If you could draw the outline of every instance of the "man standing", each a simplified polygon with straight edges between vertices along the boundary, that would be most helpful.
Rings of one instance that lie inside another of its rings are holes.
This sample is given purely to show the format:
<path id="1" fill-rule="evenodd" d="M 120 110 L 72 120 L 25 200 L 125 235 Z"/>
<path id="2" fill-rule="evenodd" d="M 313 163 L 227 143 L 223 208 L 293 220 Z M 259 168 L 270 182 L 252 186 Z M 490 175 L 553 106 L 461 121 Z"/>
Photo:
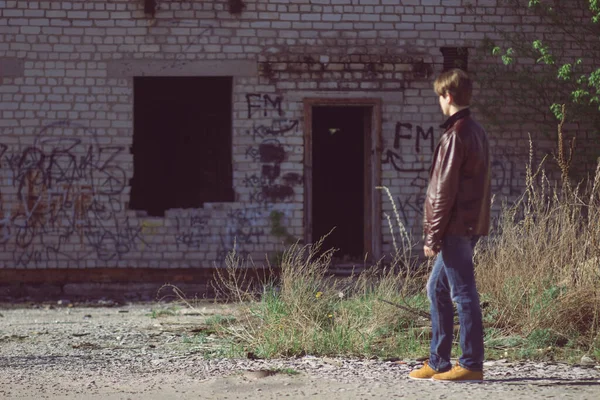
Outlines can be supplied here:
<path id="1" fill-rule="evenodd" d="M 424 252 L 427 257 L 437 256 L 427 286 L 428 297 L 431 304 L 432 336 L 429 359 L 422 368 L 412 371 L 408 377 L 415 379 L 429 379 L 445 381 L 479 381 L 483 379 L 483 361 L 484 357 L 482 317 L 474 275 L 473 250 L 480 236 L 488 234 L 490 225 L 491 189 L 489 144 L 485 130 L 471 117 L 469 108 L 472 92 L 472 81 L 464 71 L 456 69 L 441 74 L 435 81 L 434 86 L 443 114 L 449 117 L 442 126 L 445 130 L 434 153 L 425 203 L 424 234 Z M 460 328 L 460 343 L 462 354 L 454 368 L 450 361 L 453 336 L 453 301 L 457 304 Z"/>

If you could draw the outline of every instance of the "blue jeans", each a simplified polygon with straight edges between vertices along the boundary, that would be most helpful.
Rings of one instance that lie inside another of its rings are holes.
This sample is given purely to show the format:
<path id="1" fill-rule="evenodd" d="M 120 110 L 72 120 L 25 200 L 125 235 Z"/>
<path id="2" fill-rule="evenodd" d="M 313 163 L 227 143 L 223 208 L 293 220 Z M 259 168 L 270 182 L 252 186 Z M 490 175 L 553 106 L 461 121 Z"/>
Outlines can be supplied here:
<path id="1" fill-rule="evenodd" d="M 474 371 L 482 371 L 484 355 L 482 317 L 474 274 L 473 251 L 479 237 L 453 236 L 446 236 L 443 240 L 441 250 L 436 259 L 427 286 L 427 292 L 430 303 L 432 323 L 432 337 L 429 362 L 430 367 L 439 372 L 448 371 L 452 366 L 450 361 L 453 338 L 453 301 L 457 304 L 460 328 L 460 344 L 462 352 L 459 363 L 462 367 Z"/>

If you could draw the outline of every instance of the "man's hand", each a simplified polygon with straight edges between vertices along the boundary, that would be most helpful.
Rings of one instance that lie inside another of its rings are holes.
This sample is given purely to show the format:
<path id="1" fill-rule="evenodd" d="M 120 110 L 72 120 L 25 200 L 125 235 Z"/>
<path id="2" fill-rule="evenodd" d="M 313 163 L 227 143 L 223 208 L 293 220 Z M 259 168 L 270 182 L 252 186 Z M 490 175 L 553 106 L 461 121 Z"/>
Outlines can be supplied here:
<path id="1" fill-rule="evenodd" d="M 431 258 L 436 256 L 437 254 L 438 253 L 429 247 L 428 246 L 424 246 L 424 253 L 426 257 Z"/>

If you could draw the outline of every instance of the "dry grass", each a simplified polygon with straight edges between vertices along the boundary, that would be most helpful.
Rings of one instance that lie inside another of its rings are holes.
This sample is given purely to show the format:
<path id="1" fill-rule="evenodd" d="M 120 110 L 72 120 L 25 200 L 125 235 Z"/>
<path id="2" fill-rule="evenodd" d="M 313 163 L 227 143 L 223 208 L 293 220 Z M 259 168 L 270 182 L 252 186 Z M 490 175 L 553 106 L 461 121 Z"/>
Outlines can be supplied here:
<path id="1" fill-rule="evenodd" d="M 541 168 L 533 174 L 531 167 L 527 167 L 527 190 L 515 205 L 504 207 L 496 232 L 480 245 L 476 254 L 476 271 L 479 291 L 494 311 L 493 324 L 507 333 L 516 333 L 527 337 L 540 330 L 550 332 L 557 342 L 575 341 L 580 345 L 590 348 L 597 344 L 600 312 L 600 163 L 594 177 L 589 183 L 573 187 L 566 177 L 560 186 L 552 186 Z"/>
<path id="2" fill-rule="evenodd" d="M 228 259 L 227 268 L 217 276 L 216 285 L 227 298 L 240 304 L 241 310 L 236 323 L 222 326 L 219 333 L 233 339 L 247 351 L 260 357 L 289 356 L 305 354 L 401 357 L 426 355 L 429 338 L 426 328 L 429 322 L 425 315 L 429 305 L 424 290 L 428 268 L 412 255 L 412 240 L 401 235 L 396 242 L 398 251 L 388 265 L 378 264 L 357 276 L 339 280 L 329 276 L 328 271 L 333 250 L 321 251 L 322 241 L 311 246 L 292 245 L 283 253 L 280 274 L 276 280 L 252 282 L 244 278 L 245 262 L 232 253 Z M 514 206 L 505 206 L 497 229 L 477 247 L 475 258 L 478 287 L 483 301 L 488 304 L 484 311 L 486 322 L 494 326 L 488 330 L 488 342 L 493 348 L 499 337 L 524 337 L 515 347 L 532 349 L 567 344 L 591 352 L 598 349 L 598 333 L 600 326 L 600 166 L 590 185 L 573 188 L 567 183 L 559 188 L 552 188 L 541 167 L 535 174 L 528 168 L 527 191 Z M 537 355 L 521 350 L 512 356 L 529 358 Z M 405 236 L 400 226 L 394 231 Z"/>
<path id="3" fill-rule="evenodd" d="M 427 308 L 426 297 L 407 295 L 411 289 L 423 287 L 423 282 L 416 283 L 417 279 L 410 271 L 415 269 L 416 260 L 396 253 L 391 264 L 384 266 L 378 264 L 357 276 L 341 279 L 328 274 L 333 250 L 321 251 L 322 240 L 311 246 L 292 245 L 282 254 L 279 279 L 253 286 L 255 290 L 247 290 L 252 286 L 240 281 L 237 272 L 244 267 L 234 253 L 228 260 L 226 271 L 216 276 L 215 286 L 229 298 L 239 300 L 242 310 L 237 325 L 223 327 L 222 333 L 234 338 L 253 354 L 266 357 L 309 354 L 351 355 L 360 356 L 376 354 L 389 356 L 398 353 L 399 346 L 405 352 L 420 352 L 426 338 L 418 331 L 407 335 L 406 329 L 415 326 L 418 313 Z"/>
<path id="4" fill-rule="evenodd" d="M 515 204 L 504 206 L 496 229 L 477 246 L 475 257 L 478 289 L 485 304 L 484 317 L 487 327 L 486 342 L 489 350 L 519 347 L 512 356 L 529 358 L 540 347 L 566 346 L 600 356 L 600 162 L 593 179 L 574 187 L 567 179 L 570 160 L 561 149 L 557 160 L 562 170 L 563 183 L 553 187 L 541 166 L 534 172 L 528 165 L 525 191 Z M 427 354 L 429 338 L 424 326 L 429 323 L 425 313 L 429 306 L 425 293 L 425 281 L 429 268 L 412 252 L 415 245 L 395 212 L 394 218 L 386 215 L 393 238 L 395 253 L 388 264 L 379 263 L 359 275 L 337 280 L 327 274 L 333 250 L 321 251 L 322 240 L 314 245 L 289 247 L 283 254 L 278 279 L 253 281 L 245 276 L 246 262 L 232 253 L 227 260 L 227 268 L 216 277 L 215 286 L 221 295 L 242 305 L 236 324 L 222 325 L 220 333 L 231 338 L 248 352 L 262 357 L 287 356 L 306 354 L 399 357 Z M 385 191 L 393 202 L 388 188 L 379 188 Z"/>

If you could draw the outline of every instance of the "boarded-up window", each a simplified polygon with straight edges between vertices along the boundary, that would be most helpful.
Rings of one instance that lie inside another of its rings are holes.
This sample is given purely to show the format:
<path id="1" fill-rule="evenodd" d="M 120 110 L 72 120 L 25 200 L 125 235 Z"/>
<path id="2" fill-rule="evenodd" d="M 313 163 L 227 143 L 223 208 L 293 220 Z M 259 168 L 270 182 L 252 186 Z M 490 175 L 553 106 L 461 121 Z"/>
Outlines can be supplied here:
<path id="1" fill-rule="evenodd" d="M 150 216 L 162 216 L 168 208 L 199 208 L 206 202 L 227 202 L 235 200 L 232 185 L 232 144 L 231 111 L 232 79 L 228 77 L 135 77 L 134 82 L 134 134 L 132 151 L 134 156 L 134 175 L 131 181 L 130 208 L 147 211 Z"/>

